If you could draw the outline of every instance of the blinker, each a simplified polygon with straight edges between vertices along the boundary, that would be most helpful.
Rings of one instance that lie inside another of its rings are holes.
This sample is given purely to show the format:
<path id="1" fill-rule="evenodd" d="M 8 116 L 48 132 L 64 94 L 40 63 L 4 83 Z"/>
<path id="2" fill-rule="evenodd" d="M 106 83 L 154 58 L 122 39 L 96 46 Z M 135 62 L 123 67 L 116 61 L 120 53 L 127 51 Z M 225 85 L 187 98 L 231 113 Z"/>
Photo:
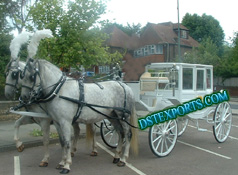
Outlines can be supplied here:
<path id="1" fill-rule="evenodd" d="M 18 77 L 18 72 L 12 72 L 11 76 L 12 78 L 13 79 L 17 79 Z"/>

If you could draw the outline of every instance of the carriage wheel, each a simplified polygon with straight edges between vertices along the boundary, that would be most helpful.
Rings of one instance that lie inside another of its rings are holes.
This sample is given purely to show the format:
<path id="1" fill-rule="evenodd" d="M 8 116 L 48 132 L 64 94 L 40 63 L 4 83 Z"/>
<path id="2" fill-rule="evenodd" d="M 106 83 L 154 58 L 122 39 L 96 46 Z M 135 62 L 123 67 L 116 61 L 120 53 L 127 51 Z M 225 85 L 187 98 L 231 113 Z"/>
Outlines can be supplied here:
<path id="1" fill-rule="evenodd" d="M 184 133 L 186 128 L 188 124 L 188 120 L 189 121 L 187 117 L 179 117 L 175 120 L 177 120 L 178 130 L 178 138 L 180 136 Z"/>
<path id="2" fill-rule="evenodd" d="M 213 118 L 214 122 L 213 129 L 213 133 L 215 138 L 217 142 L 221 143 L 225 141 L 228 137 L 231 129 L 232 117 L 232 113 L 231 108 L 228 102 L 225 102 L 221 103 L 216 107 L 215 112 Z"/>
<path id="3" fill-rule="evenodd" d="M 176 143 L 177 137 L 177 124 L 176 120 L 170 120 L 170 121 L 156 125 L 152 126 L 149 131 L 149 144 L 152 151 L 156 156 L 160 157 L 164 157 L 168 155 L 172 150 L 174 147 Z"/>
<path id="4" fill-rule="evenodd" d="M 101 123 L 100 131 L 101 137 L 105 144 L 108 146 L 112 148 L 116 148 L 118 144 L 118 135 L 112 124 L 108 120 L 104 119 L 104 122 Z"/>

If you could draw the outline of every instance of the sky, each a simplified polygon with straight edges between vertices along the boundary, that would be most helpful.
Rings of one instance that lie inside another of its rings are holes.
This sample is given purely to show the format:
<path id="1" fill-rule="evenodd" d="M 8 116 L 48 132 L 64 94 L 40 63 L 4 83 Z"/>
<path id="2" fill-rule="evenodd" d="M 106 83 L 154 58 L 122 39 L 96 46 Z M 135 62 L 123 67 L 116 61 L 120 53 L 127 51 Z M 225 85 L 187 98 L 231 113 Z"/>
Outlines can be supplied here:
<path id="1" fill-rule="evenodd" d="M 136 24 L 140 23 L 144 27 L 148 22 L 152 23 L 156 23 L 169 22 L 177 23 L 178 21 L 177 0 L 108 0 L 107 5 L 107 14 L 102 16 L 102 19 L 107 19 L 110 21 L 115 22 L 119 24 L 127 25 L 127 23 L 132 24 Z M 200 16 L 205 13 L 206 15 L 210 15 L 219 21 L 220 25 L 224 31 L 225 35 L 225 40 L 229 42 L 229 37 L 233 38 L 234 32 L 238 32 L 238 0 L 179 0 L 179 21 L 181 22 L 186 13 L 195 14 L 195 13 Z"/>

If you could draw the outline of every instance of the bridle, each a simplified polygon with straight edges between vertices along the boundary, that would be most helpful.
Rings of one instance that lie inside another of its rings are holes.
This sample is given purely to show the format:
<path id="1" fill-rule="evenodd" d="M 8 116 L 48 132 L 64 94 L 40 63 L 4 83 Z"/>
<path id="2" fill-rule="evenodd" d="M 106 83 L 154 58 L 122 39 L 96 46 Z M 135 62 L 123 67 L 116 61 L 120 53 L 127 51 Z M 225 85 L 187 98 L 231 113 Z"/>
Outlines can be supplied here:
<path id="1" fill-rule="evenodd" d="M 20 76 L 22 72 L 20 67 L 19 64 L 16 66 L 12 66 L 12 64 L 15 60 L 12 61 L 11 60 L 7 67 L 5 73 L 5 75 L 6 79 L 9 75 L 11 71 L 12 72 L 11 75 L 12 80 L 15 80 L 15 83 L 11 84 L 12 83 L 5 83 L 6 87 L 7 86 L 13 87 L 13 91 L 16 92 L 17 92 L 18 88 L 19 89 L 17 85 L 18 85 L 18 83 Z"/>
<path id="2" fill-rule="evenodd" d="M 30 98 L 28 102 L 29 103 L 43 103 L 51 100 L 55 97 L 66 80 L 66 76 L 62 73 L 62 75 L 58 82 L 50 86 L 45 88 L 44 90 L 52 87 L 52 88 L 49 93 L 45 94 L 43 94 L 43 89 L 41 83 L 42 83 L 40 74 L 39 69 L 36 65 L 40 66 L 39 61 L 37 60 L 32 59 L 28 59 L 27 63 L 21 75 L 21 79 L 25 78 L 26 74 L 26 71 L 30 72 L 30 75 L 29 80 L 31 81 L 32 85 L 33 86 L 29 86 L 22 84 L 22 88 L 25 88 L 29 90 L 30 92 Z M 33 71 L 32 72 L 29 68 L 29 66 L 31 66 Z M 37 85 L 37 80 L 39 77 L 39 82 Z M 30 63 L 33 63 L 33 65 L 30 65 Z M 35 88 L 35 87 L 37 87 L 36 91 Z"/>
<path id="3" fill-rule="evenodd" d="M 29 92 L 34 91 L 34 87 L 36 86 L 37 76 L 40 78 L 40 82 L 41 80 L 40 74 L 38 68 L 36 68 L 36 61 L 34 64 L 34 69 L 33 67 L 34 73 L 30 73 L 29 80 L 33 83 L 31 87 L 26 85 L 22 84 L 22 88 L 25 88 L 30 90 L 31 91 Z M 26 72 L 27 71 L 31 72 L 30 71 L 29 69 L 30 63 L 32 63 L 35 61 L 32 59 L 28 59 L 28 60 L 25 67 L 24 68 L 20 76 L 21 79 L 25 78 Z"/>

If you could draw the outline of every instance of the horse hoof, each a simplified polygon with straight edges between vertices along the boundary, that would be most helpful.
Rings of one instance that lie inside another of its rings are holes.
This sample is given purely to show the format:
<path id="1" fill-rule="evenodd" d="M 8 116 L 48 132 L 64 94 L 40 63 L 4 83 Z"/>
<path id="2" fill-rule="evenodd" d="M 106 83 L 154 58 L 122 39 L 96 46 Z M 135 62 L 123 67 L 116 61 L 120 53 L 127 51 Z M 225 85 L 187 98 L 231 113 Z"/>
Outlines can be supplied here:
<path id="1" fill-rule="evenodd" d="M 61 170 L 63 169 L 63 165 L 58 164 L 56 167 L 56 169 Z"/>
<path id="2" fill-rule="evenodd" d="M 114 158 L 113 160 L 113 164 L 117 164 L 120 160 L 120 158 Z"/>
<path id="3" fill-rule="evenodd" d="M 48 166 L 48 162 L 41 162 L 39 166 L 40 167 L 47 167 Z"/>
<path id="4" fill-rule="evenodd" d="M 90 155 L 91 156 L 95 157 L 96 155 L 97 157 L 98 153 L 94 151 L 92 151 Z"/>
<path id="5" fill-rule="evenodd" d="M 71 157 L 74 157 L 74 153 L 72 151 L 71 153 Z"/>
<path id="6" fill-rule="evenodd" d="M 118 167 L 123 167 L 127 164 L 125 162 L 119 161 L 117 164 Z"/>
<path id="7" fill-rule="evenodd" d="M 23 144 L 17 148 L 18 152 L 22 152 L 24 149 L 24 145 Z"/>
<path id="8" fill-rule="evenodd" d="M 61 172 L 59 173 L 62 174 L 67 174 L 71 171 L 70 170 L 66 169 L 63 168 Z"/>

